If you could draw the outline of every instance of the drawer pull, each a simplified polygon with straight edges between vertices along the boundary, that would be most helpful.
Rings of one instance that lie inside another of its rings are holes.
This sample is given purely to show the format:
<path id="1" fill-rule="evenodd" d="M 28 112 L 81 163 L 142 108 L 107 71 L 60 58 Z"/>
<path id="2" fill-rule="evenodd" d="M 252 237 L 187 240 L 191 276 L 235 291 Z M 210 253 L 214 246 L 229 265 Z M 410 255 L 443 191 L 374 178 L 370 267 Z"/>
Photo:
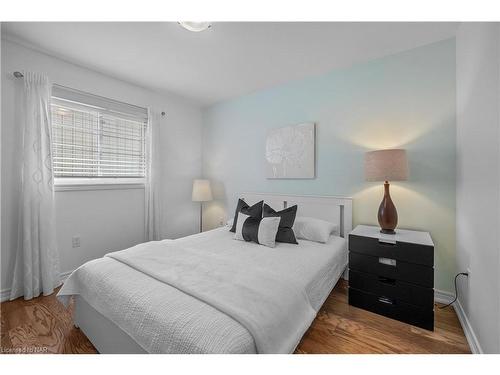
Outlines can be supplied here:
<path id="1" fill-rule="evenodd" d="M 397 263 L 395 259 L 394 259 L 379 257 L 378 260 L 378 262 L 382 264 L 391 266 L 396 267 Z"/>
<path id="2" fill-rule="evenodd" d="M 378 297 L 378 301 L 382 303 L 387 304 L 393 305 L 394 304 L 392 300 L 386 297 Z"/>
<path id="3" fill-rule="evenodd" d="M 394 286 L 396 284 L 396 280 L 394 279 L 389 278 L 380 276 L 379 275 L 378 279 L 380 283 L 382 283 Z"/>

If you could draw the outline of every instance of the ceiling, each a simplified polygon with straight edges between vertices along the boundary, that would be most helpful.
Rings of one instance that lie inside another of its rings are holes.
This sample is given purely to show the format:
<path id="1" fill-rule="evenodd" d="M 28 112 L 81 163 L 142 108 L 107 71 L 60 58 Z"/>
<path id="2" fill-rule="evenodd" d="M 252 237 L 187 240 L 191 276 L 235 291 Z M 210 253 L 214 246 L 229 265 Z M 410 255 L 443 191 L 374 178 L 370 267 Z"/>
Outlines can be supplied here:
<path id="1" fill-rule="evenodd" d="M 199 33 L 189 32 L 174 22 L 107 22 L 99 23 L 15 22 L 2 24 L 2 32 L 47 53 L 126 81 L 158 91 L 175 93 L 206 105 L 290 81 L 321 74 L 333 69 L 384 56 L 455 36 L 458 23 L 407 23 L 273 22 L 269 23 L 249 22 L 215 22 L 210 30 Z"/>

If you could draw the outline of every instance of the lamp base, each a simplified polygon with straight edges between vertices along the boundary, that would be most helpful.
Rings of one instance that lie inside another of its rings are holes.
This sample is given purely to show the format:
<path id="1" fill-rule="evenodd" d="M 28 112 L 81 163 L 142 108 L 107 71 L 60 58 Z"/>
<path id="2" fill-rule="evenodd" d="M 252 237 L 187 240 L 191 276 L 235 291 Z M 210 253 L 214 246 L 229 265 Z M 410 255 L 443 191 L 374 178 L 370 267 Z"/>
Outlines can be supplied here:
<path id="1" fill-rule="evenodd" d="M 384 187 L 384 196 L 382 201 L 379 207 L 378 216 L 378 221 L 381 228 L 380 232 L 385 234 L 389 234 L 394 235 L 396 232 L 393 230 L 397 227 L 398 217 L 396 208 L 394 205 L 390 196 L 389 187 L 389 183 L 385 180 Z"/>
<path id="2" fill-rule="evenodd" d="M 380 233 L 394 235 L 396 234 L 395 230 L 387 229 L 382 229 L 381 228 Z"/>
<path id="3" fill-rule="evenodd" d="M 200 227 L 199 228 L 199 232 L 202 233 L 203 231 L 203 202 L 200 202 L 200 218 L 199 223 Z"/>

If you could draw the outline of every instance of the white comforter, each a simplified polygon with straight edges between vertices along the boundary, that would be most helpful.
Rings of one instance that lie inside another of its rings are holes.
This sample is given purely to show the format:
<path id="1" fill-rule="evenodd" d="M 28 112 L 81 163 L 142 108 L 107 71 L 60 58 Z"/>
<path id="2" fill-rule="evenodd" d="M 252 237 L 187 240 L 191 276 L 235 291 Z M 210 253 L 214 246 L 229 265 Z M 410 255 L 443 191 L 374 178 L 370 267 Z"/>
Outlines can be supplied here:
<path id="1" fill-rule="evenodd" d="M 120 327 L 148 352 L 157 353 L 221 353 L 292 352 L 345 265 L 345 244 L 343 239 L 334 236 L 326 246 L 302 240 L 300 245 L 280 244 L 274 249 L 232 240 L 232 235 L 224 228 L 178 240 L 144 244 L 85 264 L 71 275 L 59 293 L 61 297 L 79 294 L 95 309 Z M 224 288 L 232 276 L 234 288 Z M 162 250 L 171 257 L 161 255 Z"/>

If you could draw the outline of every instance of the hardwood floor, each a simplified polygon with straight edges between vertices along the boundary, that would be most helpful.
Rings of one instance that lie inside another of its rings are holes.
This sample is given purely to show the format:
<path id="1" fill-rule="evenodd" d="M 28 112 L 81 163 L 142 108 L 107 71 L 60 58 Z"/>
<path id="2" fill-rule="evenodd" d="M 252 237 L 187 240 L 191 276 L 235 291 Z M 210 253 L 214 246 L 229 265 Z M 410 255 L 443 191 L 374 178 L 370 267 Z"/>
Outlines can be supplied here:
<path id="1" fill-rule="evenodd" d="M 457 317 L 452 307 L 442 310 L 436 308 L 435 319 L 435 331 L 432 332 L 374 314 L 348 305 L 347 300 L 347 283 L 341 280 L 326 301 L 315 320 L 297 348 L 295 353 L 471 353 Z M 1 326 L 0 353 L 30 352 L 55 353 L 96 353 L 95 348 L 80 330 L 74 327 L 72 321 L 72 307 L 68 311 L 56 300 L 55 295 L 40 297 L 27 302 L 21 299 L 0 304 Z"/>
<path id="2" fill-rule="evenodd" d="M 317 317 L 299 344 L 296 353 L 341 353 L 345 354 L 380 353 L 410 353 L 414 354 L 425 353 L 429 354 L 448 353 L 471 353 L 461 326 L 453 308 L 439 309 L 435 307 L 435 331 L 429 331 L 391 319 L 348 305 L 347 298 L 347 282 L 341 279 L 322 307 Z"/>
<path id="3" fill-rule="evenodd" d="M 57 299 L 55 293 L 49 296 L 36 298 L 27 302 L 21 298 L 0 304 L 1 325 L 0 344 L 0 353 L 98 353 L 94 347 L 80 329 L 74 327 L 72 319 L 73 305 L 67 311 Z"/>

